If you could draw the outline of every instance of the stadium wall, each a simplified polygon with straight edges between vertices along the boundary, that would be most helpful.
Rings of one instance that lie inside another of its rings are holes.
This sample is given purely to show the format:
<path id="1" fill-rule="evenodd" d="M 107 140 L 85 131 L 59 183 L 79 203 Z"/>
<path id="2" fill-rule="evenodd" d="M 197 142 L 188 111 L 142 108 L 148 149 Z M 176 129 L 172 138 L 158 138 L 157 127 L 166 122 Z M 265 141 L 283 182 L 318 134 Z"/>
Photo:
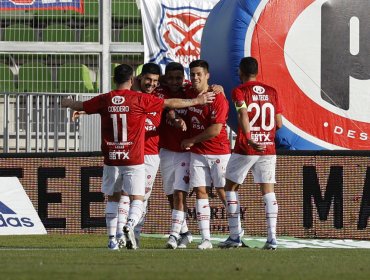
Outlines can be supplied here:
<path id="1" fill-rule="evenodd" d="M 370 215 L 370 151 L 283 151 L 278 154 L 276 194 L 279 202 L 278 235 L 311 238 L 335 238 L 370 239 L 370 227 L 368 223 Z M 100 190 L 103 159 L 100 153 L 48 153 L 44 154 L 0 154 L 0 176 L 5 177 L 14 176 L 18 177 L 49 233 L 105 233 L 104 197 Z M 265 236 L 265 220 L 264 207 L 258 186 L 253 183 L 252 176 L 248 176 L 240 190 L 242 223 L 247 235 Z M 144 233 L 169 233 L 171 216 L 167 200 L 162 191 L 162 183 L 160 172 L 155 181 L 154 188 L 150 201 L 146 223 L 144 227 Z M 228 230 L 226 212 L 216 195 L 214 190 L 210 188 L 211 220 L 211 234 L 226 234 Z M 192 232 L 198 233 L 195 206 L 195 195 L 190 194 L 188 205 L 188 225 Z"/>

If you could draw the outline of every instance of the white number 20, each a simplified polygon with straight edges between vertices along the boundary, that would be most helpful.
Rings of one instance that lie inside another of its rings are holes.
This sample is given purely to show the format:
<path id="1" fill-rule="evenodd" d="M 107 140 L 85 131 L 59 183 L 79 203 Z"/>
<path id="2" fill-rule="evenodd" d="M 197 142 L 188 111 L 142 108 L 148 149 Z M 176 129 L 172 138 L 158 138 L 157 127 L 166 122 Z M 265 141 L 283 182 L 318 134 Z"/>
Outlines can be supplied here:
<path id="1" fill-rule="evenodd" d="M 127 142 L 127 118 L 126 114 L 119 114 L 120 119 L 121 117 L 122 123 L 122 140 L 120 141 L 118 141 L 118 127 L 117 114 L 111 114 L 110 117 L 112 118 L 113 122 L 113 130 L 114 142 L 118 143 L 119 142 Z"/>
<path id="2" fill-rule="evenodd" d="M 270 103 L 264 103 L 260 108 L 259 104 L 255 103 L 251 103 L 248 107 L 248 112 L 252 112 L 254 108 L 255 112 L 254 116 L 250 122 L 251 131 L 260 131 L 261 129 L 265 131 L 269 131 L 273 129 L 275 126 L 275 110 L 274 106 Z M 255 125 L 256 121 L 261 117 L 261 127 Z M 268 120 L 269 125 L 267 125 L 267 122 L 266 117 L 269 116 L 269 122 Z M 269 110 L 269 114 L 267 114 L 268 112 Z"/>

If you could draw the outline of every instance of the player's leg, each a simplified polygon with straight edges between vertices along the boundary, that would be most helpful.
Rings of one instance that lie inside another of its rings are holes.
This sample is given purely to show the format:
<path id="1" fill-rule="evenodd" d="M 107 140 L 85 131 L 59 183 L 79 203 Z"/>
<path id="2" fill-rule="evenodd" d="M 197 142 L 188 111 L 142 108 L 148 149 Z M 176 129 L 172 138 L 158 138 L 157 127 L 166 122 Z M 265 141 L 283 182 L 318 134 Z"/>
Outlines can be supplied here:
<path id="1" fill-rule="evenodd" d="M 275 178 L 276 156 L 272 155 L 273 156 L 261 156 L 259 160 L 255 165 L 252 170 L 256 183 L 259 183 L 265 206 L 265 210 L 267 227 L 267 241 L 263 249 L 273 249 L 273 250 L 277 248 L 276 231 L 277 220 L 278 212 L 278 205 L 275 194 L 274 190 Z"/>
<path id="2" fill-rule="evenodd" d="M 140 220 L 143 212 L 145 191 L 145 166 L 143 163 L 142 165 L 128 166 L 121 166 L 122 171 L 125 189 L 130 196 L 130 200 L 131 200 L 128 218 L 128 220 L 124 228 L 124 232 L 127 240 L 126 247 L 129 249 L 137 249 L 137 246 L 135 238 L 134 229 L 137 224 Z"/>
<path id="3" fill-rule="evenodd" d="M 174 172 L 175 176 L 173 186 L 174 184 L 174 190 L 179 192 L 177 195 L 176 209 L 184 212 L 184 219 L 180 231 L 180 235 L 178 241 L 178 248 L 185 249 L 189 243 L 193 241 L 192 235 L 188 228 L 186 216 L 187 216 L 187 206 L 186 199 L 188 194 L 190 190 L 189 182 L 190 178 L 189 176 L 190 172 L 189 168 L 190 164 L 190 152 L 186 152 L 180 153 L 174 152 Z"/>
<path id="4" fill-rule="evenodd" d="M 121 193 L 121 197 L 118 206 L 118 215 L 117 228 L 116 237 L 119 244 L 119 247 L 122 248 L 126 246 L 126 240 L 123 232 L 123 228 L 125 224 L 126 224 L 130 206 L 130 199 L 127 193 L 123 191 Z"/>
<path id="5" fill-rule="evenodd" d="M 240 202 L 238 192 L 239 187 L 243 182 L 248 172 L 254 163 L 257 159 L 238 154 L 232 154 L 228 162 L 225 175 L 226 179 L 225 189 L 226 195 L 226 204 L 228 216 L 228 220 L 230 235 L 228 239 L 224 241 L 219 243 L 219 247 L 224 248 L 234 248 L 239 247 L 243 244 L 241 238 L 244 233 L 241 225 L 240 212 Z"/>
<path id="6" fill-rule="evenodd" d="M 176 249 L 178 240 L 179 240 L 181 228 L 185 218 L 185 214 L 183 205 L 182 200 L 182 192 L 178 190 L 174 190 L 173 199 L 174 197 L 174 209 L 172 210 L 171 225 L 170 235 L 167 243 L 166 247 L 172 249 Z"/>
<path id="7" fill-rule="evenodd" d="M 211 180 L 210 171 L 208 165 L 207 159 L 205 155 L 191 153 L 190 168 L 190 186 L 194 187 L 194 191 L 196 195 L 196 210 L 199 230 L 201 234 L 202 238 L 201 242 L 198 246 L 199 249 L 211 249 L 212 245 L 210 241 L 210 209 L 208 195 L 206 187 L 211 185 Z"/>
<path id="8" fill-rule="evenodd" d="M 139 246 L 141 230 L 144 225 L 146 214 L 148 210 L 148 204 L 149 200 L 153 187 L 154 182 L 156 177 L 159 166 L 160 160 L 159 155 L 145 155 L 145 160 L 144 158 L 145 165 L 146 183 L 144 200 L 143 209 L 143 213 L 141 218 L 138 223 L 135 227 L 134 229 L 137 246 Z"/>
<path id="9" fill-rule="evenodd" d="M 105 212 L 107 230 L 108 238 L 108 249 L 115 250 L 119 249 L 119 245 L 116 239 L 117 224 L 118 212 L 118 205 L 120 198 L 120 189 L 122 186 L 122 177 L 119 176 L 119 172 L 117 167 L 104 165 L 103 169 L 102 188 L 102 192 L 107 195 L 107 200 Z"/>

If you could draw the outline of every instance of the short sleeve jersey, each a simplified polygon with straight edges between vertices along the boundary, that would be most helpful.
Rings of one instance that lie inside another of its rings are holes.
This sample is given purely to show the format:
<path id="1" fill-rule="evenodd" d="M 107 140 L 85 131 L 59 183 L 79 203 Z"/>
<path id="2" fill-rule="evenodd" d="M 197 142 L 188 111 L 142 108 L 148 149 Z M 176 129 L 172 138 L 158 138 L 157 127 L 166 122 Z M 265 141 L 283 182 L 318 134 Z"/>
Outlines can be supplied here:
<path id="1" fill-rule="evenodd" d="M 159 152 L 159 140 L 160 136 L 159 131 L 162 113 L 162 109 L 160 112 L 151 112 L 147 114 L 147 117 L 145 123 L 145 142 L 144 155 L 157 155 Z M 154 92 L 149 95 L 152 95 L 162 99 L 165 99 L 165 97 L 160 90 L 155 90 Z"/>
<path id="2" fill-rule="evenodd" d="M 251 133 L 251 137 L 253 141 L 266 145 L 266 150 L 263 152 L 259 152 L 250 147 L 242 147 L 239 145 L 241 137 L 245 138 L 239 126 L 234 151 L 236 153 L 250 155 L 269 155 L 276 154 L 275 142 L 274 141 L 276 130 L 276 114 L 281 114 L 283 110 L 279 100 L 277 92 L 274 88 L 260 82 L 254 81 L 249 81 L 235 88 L 232 93 L 232 101 L 239 106 L 245 102 L 248 111 Z"/>
<path id="3" fill-rule="evenodd" d="M 87 101 L 83 102 L 83 109 L 88 114 L 94 114 L 96 113 L 101 115 L 101 132 L 102 142 L 101 147 L 104 158 L 104 164 L 112 166 L 125 166 L 142 164 L 144 161 L 144 145 L 145 121 L 148 113 L 154 112 L 161 113 L 163 106 L 163 100 L 157 97 L 136 92 L 129 90 L 115 90 L 108 93 L 99 95 Z"/>
<path id="4" fill-rule="evenodd" d="M 227 136 L 226 125 L 229 109 L 228 101 L 224 95 L 219 93 L 212 104 L 192 106 L 188 108 L 187 119 L 190 138 L 201 133 L 213 124 L 222 124 L 221 132 L 216 137 L 196 144 L 191 148 L 191 152 L 204 155 L 221 155 L 230 153 L 230 143 Z M 198 94 L 192 87 L 186 93 L 189 98 L 195 98 Z"/>
<path id="5" fill-rule="evenodd" d="M 163 113 L 160 128 L 160 148 L 164 148 L 171 151 L 176 152 L 188 152 L 181 148 L 181 141 L 187 138 L 189 134 L 187 129 L 185 132 L 180 129 L 175 127 L 167 118 L 165 113 Z M 164 98 L 186 98 L 185 91 L 191 86 L 185 85 L 182 92 L 180 96 L 176 96 L 172 95 L 170 91 L 166 88 L 161 88 Z M 186 107 L 181 109 L 174 109 L 177 117 L 181 118 L 185 121 L 188 109 Z"/>

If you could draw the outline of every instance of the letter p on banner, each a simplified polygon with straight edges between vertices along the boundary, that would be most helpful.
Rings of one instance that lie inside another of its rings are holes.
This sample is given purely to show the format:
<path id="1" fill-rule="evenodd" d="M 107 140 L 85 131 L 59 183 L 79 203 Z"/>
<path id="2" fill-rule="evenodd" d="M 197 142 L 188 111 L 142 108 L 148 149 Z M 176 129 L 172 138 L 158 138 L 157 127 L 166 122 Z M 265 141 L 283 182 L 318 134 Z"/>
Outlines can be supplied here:
<path id="1" fill-rule="evenodd" d="M 39 217 L 32 203 L 27 195 L 17 177 L 0 177 L 0 235 L 20 235 L 43 234 L 47 234 L 46 230 Z"/>

